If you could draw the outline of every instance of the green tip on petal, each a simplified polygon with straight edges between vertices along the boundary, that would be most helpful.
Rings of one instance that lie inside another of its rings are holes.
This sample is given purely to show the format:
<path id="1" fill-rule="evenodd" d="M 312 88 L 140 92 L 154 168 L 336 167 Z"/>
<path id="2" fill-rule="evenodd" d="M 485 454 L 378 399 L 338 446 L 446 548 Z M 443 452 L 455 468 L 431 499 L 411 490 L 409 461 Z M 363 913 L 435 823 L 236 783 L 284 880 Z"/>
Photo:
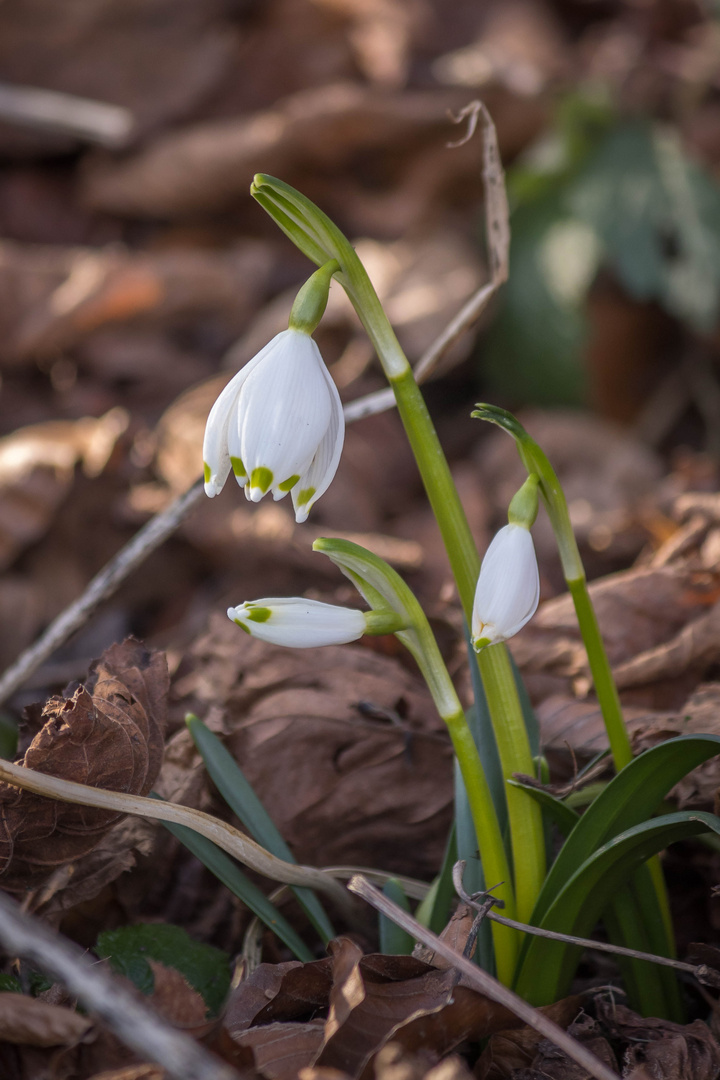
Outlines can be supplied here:
<path id="1" fill-rule="evenodd" d="M 266 467 L 256 467 L 252 472 L 250 479 L 250 484 L 251 488 L 259 488 L 264 495 L 271 487 L 274 479 L 272 471 Z"/>
<path id="2" fill-rule="evenodd" d="M 295 474 L 282 482 L 278 485 L 278 489 L 283 492 L 287 492 L 291 490 L 300 479 L 299 474 Z"/>
<path id="3" fill-rule="evenodd" d="M 247 618 L 251 621 L 259 623 L 265 622 L 270 618 L 272 613 L 270 609 L 266 607 L 254 607 L 246 609 Z"/>
<path id="4" fill-rule="evenodd" d="M 300 491 L 297 497 L 297 504 L 298 508 L 305 506 L 312 499 L 316 492 L 316 488 L 310 487 Z"/>
<path id="5" fill-rule="evenodd" d="M 204 462 L 203 475 L 205 484 L 209 483 L 212 475 L 212 471 L 210 466 Z"/>
<path id="6" fill-rule="evenodd" d="M 232 621 L 246 633 L 251 635 L 250 629 L 244 624 L 242 620 L 236 618 Z"/>
<path id="7" fill-rule="evenodd" d="M 490 638 L 486 637 L 481 637 L 473 640 L 473 647 L 476 652 L 480 652 L 483 648 L 488 646 L 492 643 Z"/>
<path id="8" fill-rule="evenodd" d="M 231 455 L 230 460 L 233 472 L 236 478 L 243 479 L 247 479 L 247 471 L 241 458 Z"/>

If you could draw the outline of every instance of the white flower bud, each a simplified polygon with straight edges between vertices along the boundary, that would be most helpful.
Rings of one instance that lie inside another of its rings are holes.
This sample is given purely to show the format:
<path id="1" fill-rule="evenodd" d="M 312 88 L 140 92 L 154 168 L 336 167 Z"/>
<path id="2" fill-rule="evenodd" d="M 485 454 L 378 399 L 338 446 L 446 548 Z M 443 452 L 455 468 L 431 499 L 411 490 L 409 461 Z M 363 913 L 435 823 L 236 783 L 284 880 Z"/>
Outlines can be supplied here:
<path id="1" fill-rule="evenodd" d="M 528 529 L 519 524 L 508 524 L 497 533 L 490 545 L 483 560 L 475 594 L 472 619 L 472 640 L 476 651 L 487 645 L 507 640 L 519 631 L 529 620 L 537 609 L 539 598 L 539 574 L 532 537 Z"/>
<path id="2" fill-rule="evenodd" d="M 299 648 L 313 647 L 332 644 L 342 644 L 359 639 L 366 631 L 366 612 L 301 598 L 268 598 L 244 603 L 228 609 L 227 616 L 250 635 L 276 645 Z"/>
<path id="3" fill-rule="evenodd" d="M 344 417 L 338 392 L 313 339 L 302 330 L 288 329 L 278 335 L 234 376 L 213 405 L 207 421 L 203 448 L 205 491 L 211 498 L 221 491 L 231 470 L 250 501 L 257 502 L 270 490 L 276 500 L 291 491 L 297 522 L 305 521 L 313 504 L 327 489 L 338 466 L 344 438 Z"/>

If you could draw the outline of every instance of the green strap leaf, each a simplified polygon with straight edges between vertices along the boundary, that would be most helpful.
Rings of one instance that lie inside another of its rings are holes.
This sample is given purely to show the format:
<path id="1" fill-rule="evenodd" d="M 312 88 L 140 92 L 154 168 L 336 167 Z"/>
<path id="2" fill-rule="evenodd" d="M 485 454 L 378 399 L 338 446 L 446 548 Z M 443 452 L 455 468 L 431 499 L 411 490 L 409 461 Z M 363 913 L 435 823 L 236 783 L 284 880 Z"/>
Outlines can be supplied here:
<path id="1" fill-rule="evenodd" d="M 312 952 L 285 918 L 257 886 L 247 878 L 232 859 L 211 841 L 185 826 L 162 822 L 163 826 L 173 835 L 194 855 L 236 896 L 290 949 L 298 960 L 307 962 L 315 959 Z M 152 798 L 161 798 L 152 792 Z"/>
<path id="2" fill-rule="evenodd" d="M 547 877 L 533 914 L 533 922 L 538 926 L 564 885 L 597 848 L 618 834 L 644 821 L 654 813 L 675 784 L 694 768 L 720 752 L 720 737 L 712 735 L 688 735 L 669 740 L 641 754 L 618 773 L 582 816 L 566 840 Z"/>
<path id="3" fill-rule="evenodd" d="M 720 835 L 720 818 L 712 814 L 685 811 L 656 818 L 638 825 L 613 837 L 582 864 L 556 896 L 538 925 L 543 928 L 586 938 L 616 894 L 638 867 L 671 843 L 709 831 Z M 528 942 L 515 985 L 516 991 L 533 1005 L 548 1004 L 567 995 L 580 952 L 580 947 L 533 936 Z"/>
<path id="4" fill-rule="evenodd" d="M 220 739 L 195 716 L 187 716 L 186 721 L 190 733 L 212 779 L 222 796 L 256 841 L 277 857 L 294 864 L 296 860 L 244 774 Z M 292 891 L 325 944 L 335 936 L 333 928 L 321 904 L 312 890 L 300 887 L 292 887 Z"/>

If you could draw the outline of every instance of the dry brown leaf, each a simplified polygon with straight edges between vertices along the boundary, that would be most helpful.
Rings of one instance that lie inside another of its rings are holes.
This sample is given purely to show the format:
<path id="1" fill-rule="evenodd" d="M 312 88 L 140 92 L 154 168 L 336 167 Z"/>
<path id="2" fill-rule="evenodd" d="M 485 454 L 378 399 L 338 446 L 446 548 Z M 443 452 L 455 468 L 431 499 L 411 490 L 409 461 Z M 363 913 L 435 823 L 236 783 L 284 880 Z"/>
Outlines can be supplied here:
<path id="1" fill-rule="evenodd" d="M 156 1065 L 148 1064 L 139 1064 L 95 1074 L 87 1080 L 166 1080 L 166 1074 L 164 1069 Z"/>
<path id="2" fill-rule="evenodd" d="M 44 535 L 72 485 L 75 467 L 81 463 L 87 475 L 97 476 L 105 466 L 118 439 L 128 426 L 128 416 L 124 409 L 114 408 L 98 419 L 86 418 L 75 421 L 52 421 L 23 428 L 0 440 L 0 569 L 8 567 L 21 551 Z"/>
<path id="3" fill-rule="evenodd" d="M 225 745 L 235 757 L 299 861 L 315 865 L 347 864 L 376 866 L 421 877 L 433 874 L 444 849 L 452 797 L 450 745 L 426 688 L 397 661 L 359 645 L 293 651 L 271 646 L 241 633 L 223 615 L 212 618 L 209 630 L 188 653 L 183 676 L 175 683 L 174 696 L 182 713 L 191 710 L 204 717 L 212 705 L 220 708 Z M 189 735 L 182 731 L 169 745 L 188 746 Z"/>
<path id="4" fill-rule="evenodd" d="M 252 1026 L 261 1026 L 276 1021 L 294 1021 L 309 1018 L 327 1007 L 332 981 L 333 960 L 328 958 L 309 963 L 294 961 L 278 964 L 260 964 L 253 973 L 233 990 L 225 1008 L 223 1023 L 232 1038 Z"/>
<path id="5" fill-rule="evenodd" d="M 591 582 L 590 593 L 611 664 L 616 667 L 641 653 L 656 649 L 674 638 L 716 599 L 716 576 L 699 575 L 683 565 L 667 565 L 659 568 L 639 567 Z M 590 689 L 589 669 L 571 597 L 567 593 L 541 605 L 536 616 L 512 642 L 512 651 L 534 698 L 544 699 L 555 693 L 584 697 Z M 679 707 L 697 681 L 697 671 L 685 670 L 683 678 L 677 678 L 677 670 L 668 678 L 658 679 L 658 671 L 654 667 L 655 681 L 625 699 L 631 704 Z"/>
<path id="6" fill-rule="evenodd" d="M 38 1047 L 48 1047 L 76 1043 L 86 1035 L 94 1024 L 91 1020 L 70 1008 L 49 1004 L 22 994 L 8 992 L 0 994 L 0 1040 L 17 1044 Z"/>
<path id="7" fill-rule="evenodd" d="M 153 973 L 154 987 L 150 1000 L 154 1008 L 175 1027 L 192 1030 L 194 1034 L 207 1030 L 208 1024 L 206 1020 L 207 1008 L 201 995 L 191 986 L 177 969 L 167 967 L 160 962 L 149 958 L 148 963 Z"/>
<path id="8" fill-rule="evenodd" d="M 351 160 L 392 146 L 394 156 L 402 150 L 407 156 L 432 139 L 436 156 L 443 135 L 453 137 L 449 115 L 456 112 L 467 102 L 467 92 L 450 89 L 392 94 L 348 82 L 300 91 L 274 104 L 272 109 L 237 118 L 206 123 L 159 137 L 149 148 L 123 160 L 96 160 L 86 174 L 83 195 L 88 207 L 128 216 L 175 218 L 226 208 L 247 195 L 249 179 L 258 171 L 291 178 L 298 166 L 340 170 Z M 460 152 L 442 166 L 443 175 L 450 169 L 477 167 L 474 155 Z"/>
<path id="9" fill-rule="evenodd" d="M 585 1068 L 573 1061 L 561 1050 L 548 1040 L 542 1040 L 537 1047 L 537 1052 L 529 1074 L 549 1080 L 590 1080 L 590 1075 Z M 603 1035 L 599 1025 L 592 1017 L 582 1013 L 568 1027 L 568 1033 L 580 1042 L 601 1061 L 613 1070 L 617 1070 L 617 1059 L 608 1041 Z"/>
<path id="10" fill-rule="evenodd" d="M 699 1019 L 685 1025 L 654 1018 L 642 1018 L 625 1006 L 601 998 L 597 1003 L 598 1017 L 614 1038 L 620 1038 L 629 1044 L 625 1054 L 625 1069 L 623 1074 L 627 1080 L 715 1080 L 720 1070 L 720 1047 L 705 1023 Z"/>
<path id="11" fill-rule="evenodd" d="M 113 645 L 93 667 L 87 689 L 81 686 L 70 699 L 52 698 L 41 711 L 42 726 L 19 763 L 31 769 L 94 786 L 143 795 L 148 793 L 159 771 L 162 759 L 168 678 L 164 654 L 150 653 L 138 642 L 130 638 L 121 645 Z M 70 863 L 91 851 L 119 817 L 116 813 L 56 802 L 4 784 L 0 786 L 0 885 L 9 892 L 24 892 L 43 883 L 57 867 Z"/>
<path id="12" fill-rule="evenodd" d="M 235 1039 L 239 1046 L 253 1050 L 256 1070 L 267 1080 L 293 1080 L 301 1069 L 311 1064 L 323 1040 L 323 1020 L 310 1020 L 302 1023 L 273 1023 L 258 1027 L 254 1027 L 238 1034 Z"/>
<path id="13" fill-rule="evenodd" d="M 477 1080 L 508 1080 L 516 1075 L 515 1069 L 519 1071 L 531 1065 L 543 1038 L 536 1030 L 523 1026 L 515 1030 L 503 1030 L 493 1034 L 484 1050 L 476 1067 Z M 567 1028 L 581 1007 L 582 998 L 573 996 L 547 1007 L 543 1007 L 540 1011 L 563 1028 Z"/>
<path id="14" fill-rule="evenodd" d="M 263 291 L 274 260 L 272 247 L 248 241 L 227 253 L 203 252 L 189 249 L 155 253 L 103 249 L 26 246 L 8 241 L 0 244 L 0 364 L 17 365 L 32 359 L 56 356 L 59 350 L 70 349 L 105 327 L 137 321 L 165 326 L 180 316 L 210 312 L 222 312 L 230 332 L 240 330 Z"/>

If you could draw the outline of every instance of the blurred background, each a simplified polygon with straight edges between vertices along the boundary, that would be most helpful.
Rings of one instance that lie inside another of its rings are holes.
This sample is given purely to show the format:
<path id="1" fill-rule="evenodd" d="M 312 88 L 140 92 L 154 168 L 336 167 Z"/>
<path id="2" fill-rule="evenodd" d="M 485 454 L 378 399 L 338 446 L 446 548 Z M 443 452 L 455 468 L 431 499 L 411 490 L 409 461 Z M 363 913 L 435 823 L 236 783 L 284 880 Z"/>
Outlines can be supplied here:
<path id="1" fill-rule="evenodd" d="M 720 286 L 720 10 L 706 0 L 239 0 L 6 0 L 0 6 L 0 563 L 0 664 L 9 662 L 143 523 L 196 480 L 206 410 L 229 375 L 285 324 L 291 299 L 310 267 L 248 195 L 256 170 L 280 176 L 318 202 L 356 243 L 409 356 L 414 361 L 486 277 L 480 140 L 449 149 L 462 133 L 450 118 L 480 95 L 496 123 L 512 209 L 511 279 L 455 351 L 451 371 L 427 387 L 429 404 L 453 464 L 482 551 L 521 476 L 511 441 L 468 418 L 474 401 L 487 399 L 519 411 L 562 473 L 591 577 L 652 557 L 679 529 L 678 496 L 716 490 L 720 433 L 718 302 Z M 318 506 L 307 532 L 296 530 L 286 503 L 249 509 L 234 487 L 193 513 L 176 537 L 138 571 L 86 630 L 45 668 L 15 705 L 75 675 L 102 646 L 132 631 L 181 654 L 213 610 L 255 595 L 315 591 L 332 599 L 350 596 L 309 548 L 314 535 L 329 530 L 370 537 L 444 618 L 453 599 L 445 562 L 396 418 L 390 413 L 351 426 L 338 479 Z M 382 385 L 382 377 L 352 311 L 337 287 L 317 338 L 346 402 Z M 541 520 L 537 529 L 545 599 L 563 590 L 550 535 Z M 707 596 L 714 597 L 716 556 L 710 551 L 702 565 Z"/>

